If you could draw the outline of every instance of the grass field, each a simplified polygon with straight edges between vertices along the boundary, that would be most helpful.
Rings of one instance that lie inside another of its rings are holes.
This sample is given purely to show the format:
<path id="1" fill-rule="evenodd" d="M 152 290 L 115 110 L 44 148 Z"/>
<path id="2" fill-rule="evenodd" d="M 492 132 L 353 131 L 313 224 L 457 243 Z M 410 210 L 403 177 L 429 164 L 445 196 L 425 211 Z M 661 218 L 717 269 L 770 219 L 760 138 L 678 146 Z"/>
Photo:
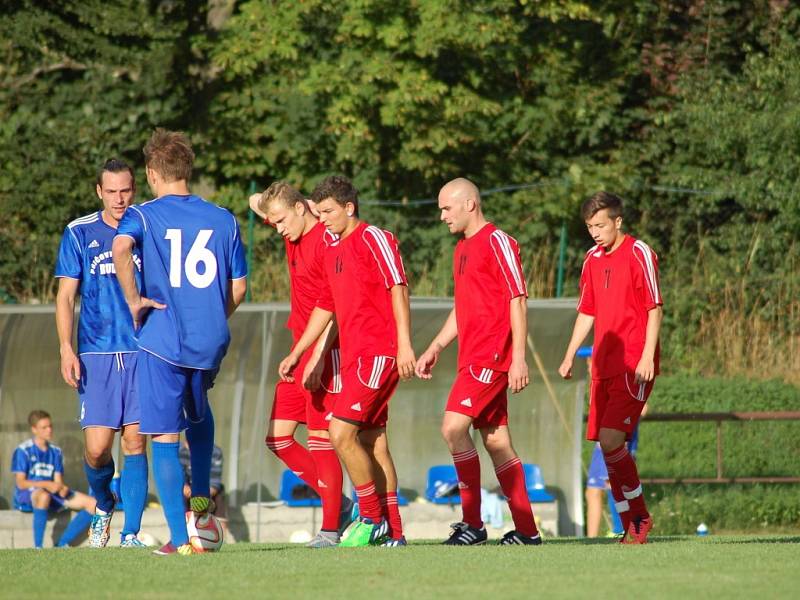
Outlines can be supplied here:
<path id="1" fill-rule="evenodd" d="M 554 539 L 537 548 L 509 547 L 445 548 L 433 543 L 418 543 L 399 549 L 369 548 L 312 551 L 298 546 L 267 544 L 231 544 L 215 555 L 154 557 L 148 551 L 112 548 L 102 551 L 88 549 L 0 550 L 0 598 L 138 598 L 214 599 L 343 597 L 352 598 L 497 598 L 659 598 L 718 597 L 796 598 L 800 560 L 800 536 L 719 536 L 706 538 L 684 537 L 657 537 L 647 546 L 620 546 L 609 540 Z"/>

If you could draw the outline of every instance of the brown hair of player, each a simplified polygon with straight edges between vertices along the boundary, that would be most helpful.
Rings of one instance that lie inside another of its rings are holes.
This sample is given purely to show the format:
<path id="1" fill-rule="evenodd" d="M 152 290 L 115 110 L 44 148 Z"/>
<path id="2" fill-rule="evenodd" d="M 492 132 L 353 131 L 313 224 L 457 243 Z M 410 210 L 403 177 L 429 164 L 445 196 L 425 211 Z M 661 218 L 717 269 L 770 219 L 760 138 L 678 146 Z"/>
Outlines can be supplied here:
<path id="1" fill-rule="evenodd" d="M 102 186 L 103 176 L 104 173 L 118 173 L 127 171 L 131 177 L 131 181 L 135 183 L 135 175 L 132 167 L 122 160 L 115 158 L 108 158 L 97 171 L 96 178 L 96 185 Z"/>
<path id="2" fill-rule="evenodd" d="M 277 201 L 281 202 L 286 208 L 293 208 L 298 202 L 306 205 L 306 199 L 299 191 L 287 182 L 282 180 L 279 180 L 274 182 L 262 193 L 258 203 L 259 210 L 266 214 L 269 210 L 269 206 L 272 202 Z"/>
<path id="3" fill-rule="evenodd" d="M 188 182 L 191 177 L 193 164 L 195 156 L 189 138 L 182 132 L 171 131 L 161 128 L 156 128 L 143 150 L 146 166 L 155 171 L 162 177 L 165 183 L 170 183 L 183 180 Z"/>
<path id="4" fill-rule="evenodd" d="M 37 423 L 43 419 L 52 419 L 49 413 L 43 410 L 37 409 L 31 411 L 28 417 L 28 422 L 31 427 L 34 427 Z"/>
<path id="5" fill-rule="evenodd" d="M 329 198 L 333 200 L 341 206 L 345 206 L 348 202 L 354 205 L 354 216 L 358 217 L 359 213 L 358 200 L 358 192 L 350 180 L 346 177 L 339 175 L 333 175 L 325 178 L 318 184 L 312 193 L 311 200 L 318 204 L 322 201 Z"/>
<path id="6" fill-rule="evenodd" d="M 604 209 L 608 209 L 608 215 L 612 220 L 623 216 L 623 204 L 622 199 L 615 195 L 604 191 L 601 191 L 596 193 L 584 202 L 581 207 L 581 215 L 586 222 L 598 212 Z"/>

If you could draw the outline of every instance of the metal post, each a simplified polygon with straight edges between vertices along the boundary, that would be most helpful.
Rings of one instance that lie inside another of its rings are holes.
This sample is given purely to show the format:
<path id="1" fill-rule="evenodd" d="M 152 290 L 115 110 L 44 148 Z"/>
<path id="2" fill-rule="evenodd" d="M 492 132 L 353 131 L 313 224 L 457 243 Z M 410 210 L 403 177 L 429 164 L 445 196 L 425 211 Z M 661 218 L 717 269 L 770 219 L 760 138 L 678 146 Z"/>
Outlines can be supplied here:
<path id="1" fill-rule="evenodd" d="M 717 479 L 722 480 L 723 473 L 722 456 L 722 421 L 718 419 L 716 423 L 717 445 Z"/>
<path id="2" fill-rule="evenodd" d="M 248 228 L 247 251 L 247 263 L 248 273 L 250 277 L 250 283 L 247 287 L 245 301 L 249 302 L 251 301 L 252 275 L 252 261 L 254 241 L 254 232 L 255 214 L 253 210 L 249 208 L 249 199 L 248 202 Z M 257 185 L 255 181 L 251 179 L 249 191 L 249 195 L 256 193 Z"/>
<path id="3" fill-rule="evenodd" d="M 567 232 L 566 225 L 563 221 L 560 229 L 559 254 L 557 270 L 556 291 L 556 297 L 560 298 L 563 294 L 563 288 L 565 267 L 567 239 Z"/>

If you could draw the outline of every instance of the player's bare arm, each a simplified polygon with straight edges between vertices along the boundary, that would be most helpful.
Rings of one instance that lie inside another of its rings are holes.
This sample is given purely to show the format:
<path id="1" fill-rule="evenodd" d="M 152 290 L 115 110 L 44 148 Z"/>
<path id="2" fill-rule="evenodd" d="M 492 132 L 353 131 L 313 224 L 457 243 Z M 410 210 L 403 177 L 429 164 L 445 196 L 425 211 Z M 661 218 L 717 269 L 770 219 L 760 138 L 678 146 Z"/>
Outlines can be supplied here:
<path id="1" fill-rule="evenodd" d="M 325 363 L 323 358 L 330 350 L 338 336 L 338 328 L 334 318 L 327 326 L 315 345 L 310 358 L 303 373 L 301 382 L 304 387 L 312 392 L 318 390 L 321 384 L 321 379 Z"/>
<path id="2" fill-rule="evenodd" d="M 661 323 L 663 316 L 663 310 L 661 306 L 657 306 L 648 311 L 648 317 L 646 331 L 645 346 L 640 360 L 635 371 L 635 381 L 639 384 L 652 381 L 655 376 L 655 354 L 657 346 Z"/>
<path id="3" fill-rule="evenodd" d="M 415 371 L 416 375 L 422 379 L 432 379 L 431 371 L 438 361 L 441 351 L 456 339 L 458 333 L 455 307 L 450 312 L 446 321 L 441 329 L 424 352 L 417 361 Z"/>
<path id="4" fill-rule="evenodd" d="M 333 318 L 333 313 L 316 306 L 310 316 L 305 331 L 296 344 L 289 355 L 283 359 L 279 365 L 278 373 L 283 381 L 293 382 L 294 378 L 292 372 L 299 361 L 303 353 L 321 336 L 325 329 Z"/>
<path id="5" fill-rule="evenodd" d="M 249 205 L 252 210 L 263 220 L 267 220 L 267 216 L 259 207 L 259 203 L 262 197 L 262 193 L 253 193 L 249 198 Z"/>
<path id="6" fill-rule="evenodd" d="M 53 481 L 34 481 L 28 480 L 25 473 L 21 472 L 15 472 L 15 483 L 17 488 L 22 489 L 44 489 L 44 490 L 54 494 L 60 489 L 60 485 Z"/>
<path id="7" fill-rule="evenodd" d="M 60 349 L 61 373 L 64 380 L 67 384 L 76 389 L 81 376 L 80 362 L 72 346 L 75 300 L 80 284 L 79 279 L 60 277 L 56 301 L 56 320 Z"/>
<path id="8" fill-rule="evenodd" d="M 513 393 L 518 393 L 529 384 L 529 372 L 525 357 L 527 338 L 527 298 L 523 296 L 517 296 L 510 301 L 510 317 L 512 340 L 512 358 L 508 374 L 509 387 Z"/>
<path id="9" fill-rule="evenodd" d="M 57 472 L 58 473 L 54 473 L 54 479 L 53 483 L 55 483 L 57 487 L 55 493 L 64 498 L 69 494 L 70 490 L 68 486 L 64 483 L 62 474 Z"/>
<path id="10" fill-rule="evenodd" d="M 401 379 L 406 380 L 413 378 L 416 360 L 411 343 L 410 330 L 410 305 L 408 287 L 404 285 L 395 285 L 391 289 L 393 315 L 396 323 L 398 344 L 397 357 L 397 367 Z"/>
<path id="11" fill-rule="evenodd" d="M 114 238 L 112 249 L 112 255 L 118 282 L 122 290 L 132 316 L 134 327 L 139 327 L 146 312 L 152 308 L 165 309 L 166 305 L 140 295 L 135 283 L 133 256 L 132 258 L 133 239 L 126 236 L 118 236 Z"/>
<path id="12" fill-rule="evenodd" d="M 565 379 L 571 378 L 574 358 L 579 348 L 590 332 L 594 323 L 594 317 L 583 313 L 579 313 L 574 325 L 572 336 L 563 360 L 558 370 L 559 374 Z"/>
<path id="13" fill-rule="evenodd" d="M 229 319 L 244 299 L 246 294 L 247 286 L 247 280 L 245 277 L 228 281 L 228 297 L 226 311 L 226 315 Z"/>

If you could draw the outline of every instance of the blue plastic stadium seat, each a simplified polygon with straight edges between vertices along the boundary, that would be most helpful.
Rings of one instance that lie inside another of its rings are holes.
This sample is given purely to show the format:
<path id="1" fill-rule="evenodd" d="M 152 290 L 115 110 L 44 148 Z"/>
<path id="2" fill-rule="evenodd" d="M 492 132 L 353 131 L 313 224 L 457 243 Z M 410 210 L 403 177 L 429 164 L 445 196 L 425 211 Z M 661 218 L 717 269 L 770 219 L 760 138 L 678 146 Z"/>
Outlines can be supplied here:
<path id="1" fill-rule="evenodd" d="M 523 464 L 523 468 L 525 476 L 526 484 L 529 500 L 532 502 L 551 502 L 555 500 L 555 497 L 547 492 L 545 488 L 544 480 L 542 476 L 540 467 L 535 464 Z"/>
<path id="2" fill-rule="evenodd" d="M 301 489 L 305 488 L 305 491 L 310 491 L 307 485 L 301 478 L 294 474 L 291 470 L 288 469 L 283 472 L 280 489 L 279 498 L 285 502 L 288 506 L 295 507 L 321 506 L 322 503 L 320 497 L 311 497 L 297 498 L 293 496 L 293 491 L 297 488 Z"/>
<path id="3" fill-rule="evenodd" d="M 461 499 L 458 490 L 458 477 L 454 465 L 435 465 L 430 468 L 428 472 L 425 496 L 428 501 L 437 504 L 461 504 Z M 450 492 L 442 495 L 442 491 Z"/>

